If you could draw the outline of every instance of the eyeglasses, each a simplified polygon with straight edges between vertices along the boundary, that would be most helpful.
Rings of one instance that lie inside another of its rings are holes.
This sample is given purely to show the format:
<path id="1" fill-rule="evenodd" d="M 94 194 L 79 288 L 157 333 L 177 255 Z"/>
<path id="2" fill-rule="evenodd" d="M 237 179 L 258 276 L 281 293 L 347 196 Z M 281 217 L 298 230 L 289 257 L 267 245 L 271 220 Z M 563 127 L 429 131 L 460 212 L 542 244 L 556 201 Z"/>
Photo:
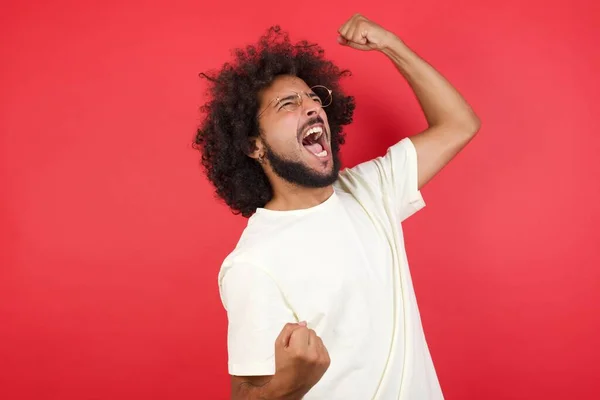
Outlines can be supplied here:
<path id="1" fill-rule="evenodd" d="M 304 94 L 313 101 L 319 104 L 322 109 L 328 106 L 332 103 L 332 91 L 326 87 L 321 85 L 316 85 L 311 87 L 309 93 L 303 91 L 301 92 L 291 91 L 290 95 L 285 97 L 278 97 L 270 101 L 268 105 L 258 115 L 257 119 L 266 111 L 273 102 L 277 103 L 276 107 L 279 109 L 284 109 L 285 111 L 292 112 L 296 111 L 301 106 L 303 101 L 302 94 Z"/>

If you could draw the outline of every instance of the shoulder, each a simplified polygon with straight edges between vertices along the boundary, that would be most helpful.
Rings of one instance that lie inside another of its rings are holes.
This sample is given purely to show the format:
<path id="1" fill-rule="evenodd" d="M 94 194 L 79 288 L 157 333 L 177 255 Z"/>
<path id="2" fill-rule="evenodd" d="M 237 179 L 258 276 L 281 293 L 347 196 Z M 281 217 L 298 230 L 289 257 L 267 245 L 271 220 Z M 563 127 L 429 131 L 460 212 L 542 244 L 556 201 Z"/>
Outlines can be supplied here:
<path id="1" fill-rule="evenodd" d="M 265 265 L 263 255 L 268 253 L 270 242 L 268 238 L 273 235 L 270 232 L 269 222 L 255 215 L 249 219 L 247 225 L 241 234 L 234 248 L 223 260 L 220 267 L 218 275 L 218 283 L 221 287 L 224 279 L 234 271 L 236 276 L 242 276 L 254 273 L 264 274 Z"/>
<path id="2" fill-rule="evenodd" d="M 235 246 L 231 251 L 224 259 L 221 266 L 221 270 L 229 268 L 236 262 L 246 259 L 251 256 L 252 250 L 256 248 L 260 243 L 260 238 L 265 230 L 265 224 L 264 219 L 257 216 L 258 215 L 253 215 L 248 220 L 246 225 L 240 235 Z"/>

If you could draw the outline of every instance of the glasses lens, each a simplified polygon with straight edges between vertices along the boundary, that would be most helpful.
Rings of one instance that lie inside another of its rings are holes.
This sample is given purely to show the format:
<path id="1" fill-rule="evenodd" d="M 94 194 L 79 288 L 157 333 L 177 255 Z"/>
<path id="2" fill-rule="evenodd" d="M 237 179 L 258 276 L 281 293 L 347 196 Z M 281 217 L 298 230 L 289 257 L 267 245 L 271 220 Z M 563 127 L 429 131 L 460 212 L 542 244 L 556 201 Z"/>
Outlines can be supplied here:
<path id="1" fill-rule="evenodd" d="M 294 112 L 300 106 L 301 102 L 301 98 L 299 94 L 291 92 L 293 93 L 288 96 L 284 97 L 284 99 L 280 101 L 280 104 L 281 108 L 287 110 L 285 111 Z"/>
<path id="2" fill-rule="evenodd" d="M 316 95 L 315 101 L 319 101 L 320 102 L 322 107 L 326 107 L 331 104 L 332 100 L 332 96 L 328 88 L 327 88 L 323 86 L 315 86 L 311 88 L 312 92 Z"/>

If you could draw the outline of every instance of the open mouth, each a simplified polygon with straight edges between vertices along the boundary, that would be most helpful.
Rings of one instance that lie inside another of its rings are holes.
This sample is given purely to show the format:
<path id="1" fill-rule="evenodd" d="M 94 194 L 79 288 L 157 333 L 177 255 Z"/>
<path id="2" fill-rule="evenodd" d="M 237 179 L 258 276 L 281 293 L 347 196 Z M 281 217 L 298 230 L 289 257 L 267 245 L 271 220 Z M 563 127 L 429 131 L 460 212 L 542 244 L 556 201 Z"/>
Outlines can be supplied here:
<path id="1" fill-rule="evenodd" d="M 321 125 L 315 125 L 305 131 L 302 135 L 302 145 L 310 152 L 316 156 L 322 158 L 327 157 L 328 153 L 326 148 L 325 135 L 323 135 L 325 131 L 324 127 Z"/>

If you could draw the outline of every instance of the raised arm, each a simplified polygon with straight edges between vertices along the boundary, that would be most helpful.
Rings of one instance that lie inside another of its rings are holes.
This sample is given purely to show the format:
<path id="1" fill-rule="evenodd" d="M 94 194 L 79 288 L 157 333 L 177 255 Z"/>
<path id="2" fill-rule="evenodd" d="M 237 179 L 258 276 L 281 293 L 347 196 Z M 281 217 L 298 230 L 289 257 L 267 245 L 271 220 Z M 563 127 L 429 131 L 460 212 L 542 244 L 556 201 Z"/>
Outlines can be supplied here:
<path id="1" fill-rule="evenodd" d="M 416 149 L 418 162 L 418 187 L 421 188 L 432 178 L 468 144 L 480 128 L 480 120 L 460 93 L 435 69 L 413 51 L 397 36 L 359 14 L 356 14 L 340 28 L 340 43 L 359 50 L 379 50 L 391 60 L 412 88 L 421 106 L 429 126 L 427 130 L 410 137 Z"/>
<path id="2" fill-rule="evenodd" d="M 398 38 L 394 37 L 383 51 L 392 61 L 405 78 L 413 90 L 421 106 L 429 126 L 427 130 L 410 137 L 417 151 L 418 167 L 418 183 L 420 189 L 463 149 L 479 130 L 480 120 L 463 97 L 441 74 L 414 52 Z"/>

